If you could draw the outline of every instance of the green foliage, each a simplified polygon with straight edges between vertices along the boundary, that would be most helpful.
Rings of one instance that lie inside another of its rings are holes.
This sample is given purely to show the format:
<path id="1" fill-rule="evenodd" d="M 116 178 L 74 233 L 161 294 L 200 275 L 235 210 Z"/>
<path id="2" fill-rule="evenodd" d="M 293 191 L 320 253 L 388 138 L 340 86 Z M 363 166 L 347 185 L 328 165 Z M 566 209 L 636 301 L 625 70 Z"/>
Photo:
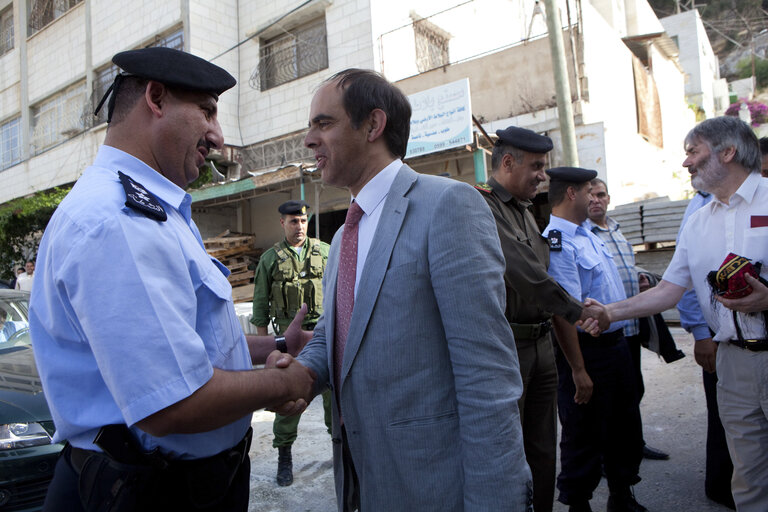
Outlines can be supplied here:
<path id="1" fill-rule="evenodd" d="M 35 258 L 42 233 L 56 208 L 69 191 L 70 187 L 65 188 L 56 188 L 27 197 L 15 199 L 0 206 L 0 278 L 9 279 L 13 278 L 13 268 L 26 260 Z"/>
<path id="2" fill-rule="evenodd" d="M 755 68 L 756 84 L 759 89 L 768 86 L 768 61 L 760 58 L 755 58 Z M 752 68 L 751 59 L 744 59 L 738 62 L 739 78 L 747 78 L 752 76 Z"/>
<path id="3" fill-rule="evenodd" d="M 213 175 L 212 169 L 210 167 L 210 163 L 206 163 L 205 165 L 200 168 L 199 174 L 198 178 L 189 184 L 188 189 L 197 189 L 206 184 L 211 182 Z"/>

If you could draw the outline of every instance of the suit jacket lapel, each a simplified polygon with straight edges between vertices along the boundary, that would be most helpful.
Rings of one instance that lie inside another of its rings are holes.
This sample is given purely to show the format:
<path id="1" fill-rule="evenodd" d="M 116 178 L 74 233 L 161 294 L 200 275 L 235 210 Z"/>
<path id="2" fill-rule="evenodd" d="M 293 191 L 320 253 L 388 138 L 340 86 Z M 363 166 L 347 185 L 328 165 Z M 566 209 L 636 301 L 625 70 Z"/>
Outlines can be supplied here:
<path id="1" fill-rule="evenodd" d="M 405 196 L 418 178 L 418 174 L 407 166 L 403 165 L 396 176 L 388 193 L 360 279 L 344 353 L 341 377 L 342 386 L 358 351 L 385 275 L 395 242 L 400 231 L 408 206 L 409 199 Z"/>

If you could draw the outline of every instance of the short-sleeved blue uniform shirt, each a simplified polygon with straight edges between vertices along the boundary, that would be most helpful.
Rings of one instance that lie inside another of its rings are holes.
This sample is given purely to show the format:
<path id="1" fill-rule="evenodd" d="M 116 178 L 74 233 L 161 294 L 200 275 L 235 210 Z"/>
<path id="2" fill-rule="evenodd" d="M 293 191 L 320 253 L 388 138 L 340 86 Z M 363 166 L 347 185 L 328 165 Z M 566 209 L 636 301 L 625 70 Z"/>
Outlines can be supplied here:
<path id="1" fill-rule="evenodd" d="M 550 231 L 557 230 L 561 233 L 561 250 L 550 250 L 550 263 L 548 272 L 558 283 L 576 299 L 583 302 L 588 297 L 596 299 L 604 305 L 626 299 L 625 293 L 621 278 L 612 256 L 602 241 L 584 225 L 578 225 L 551 214 L 549 223 L 542 235 L 549 239 Z M 619 321 L 611 324 L 605 332 L 612 332 L 627 325 L 627 321 Z"/>
<path id="2" fill-rule="evenodd" d="M 212 377 L 214 367 L 225 370 L 244 370 L 252 368 L 246 341 L 234 310 L 228 277 L 229 270 L 206 254 L 199 231 L 191 218 L 191 196 L 135 157 L 109 146 L 101 146 L 93 166 L 89 166 L 52 217 L 40 244 L 30 308 L 30 327 L 37 365 L 56 428 L 55 441 L 68 440 L 74 447 L 97 449 L 92 442 L 101 425 L 127 423 L 147 450 L 159 447 L 162 452 L 178 459 L 207 457 L 235 445 L 244 435 L 250 423 L 250 415 L 219 429 L 199 434 L 175 434 L 156 439 L 133 426 L 137 422 L 191 395 Z M 126 191 L 118 178 L 118 170 L 140 184 L 156 197 L 168 216 L 164 223 L 126 205 Z"/>

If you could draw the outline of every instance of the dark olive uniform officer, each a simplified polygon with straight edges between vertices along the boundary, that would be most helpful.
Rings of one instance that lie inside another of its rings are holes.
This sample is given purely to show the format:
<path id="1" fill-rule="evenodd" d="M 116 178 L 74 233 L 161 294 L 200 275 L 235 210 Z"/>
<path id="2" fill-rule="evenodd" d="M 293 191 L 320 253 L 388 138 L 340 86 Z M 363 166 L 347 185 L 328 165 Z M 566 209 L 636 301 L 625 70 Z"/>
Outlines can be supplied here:
<path id="1" fill-rule="evenodd" d="M 284 203 L 278 208 L 285 233 L 285 238 L 263 253 L 255 273 L 252 322 L 259 330 L 260 334 L 265 336 L 269 322 L 273 318 L 277 335 L 283 333 L 303 303 L 308 304 L 308 312 L 302 325 L 303 330 L 313 330 L 322 312 L 322 280 L 328 256 L 329 245 L 317 239 L 306 237 L 307 212 L 310 206 L 304 201 L 293 200 Z M 293 480 L 291 447 L 297 437 L 297 431 L 300 415 L 284 416 L 276 414 L 273 426 L 273 447 L 278 449 L 277 483 L 282 486 L 290 486 Z M 329 434 L 331 430 L 331 406 L 330 391 L 323 393 L 325 421 Z"/>
<path id="2" fill-rule="evenodd" d="M 518 404 L 522 421 L 525 452 L 533 476 L 534 492 L 534 510 L 539 511 L 552 511 L 555 485 L 557 419 L 556 412 L 557 372 L 550 333 L 552 315 L 557 314 L 572 324 L 579 319 L 582 309 L 581 304 L 570 296 L 547 272 L 549 261 L 549 248 L 529 210 L 539 182 L 544 181 L 545 154 L 553 148 L 551 139 L 524 128 L 510 127 L 499 131 L 492 158 L 492 176 L 487 183 L 476 186 L 488 203 L 494 215 L 506 263 L 505 278 L 507 298 L 506 315 L 515 336 L 524 388 L 523 394 Z"/>

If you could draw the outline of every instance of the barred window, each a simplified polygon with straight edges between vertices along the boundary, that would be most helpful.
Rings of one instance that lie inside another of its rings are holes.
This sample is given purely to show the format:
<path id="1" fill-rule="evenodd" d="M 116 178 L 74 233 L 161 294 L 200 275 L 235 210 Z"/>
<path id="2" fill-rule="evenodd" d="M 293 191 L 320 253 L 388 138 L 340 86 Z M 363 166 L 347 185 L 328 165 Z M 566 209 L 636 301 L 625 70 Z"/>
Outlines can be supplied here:
<path id="1" fill-rule="evenodd" d="M 429 70 L 449 64 L 449 34 L 435 25 L 426 20 L 422 19 L 414 22 L 413 26 L 414 28 L 417 68 L 419 72 L 425 72 Z"/>
<path id="2" fill-rule="evenodd" d="M 87 103 L 85 82 L 80 82 L 49 98 L 32 107 L 31 146 L 31 154 L 37 154 L 48 148 L 81 132 L 86 128 L 85 119 L 85 110 Z"/>
<path id="3" fill-rule="evenodd" d="M 262 41 L 260 48 L 260 60 L 258 68 L 260 90 L 266 90 L 327 68 L 328 64 L 328 57 L 325 19 L 323 17 L 266 41 Z"/>
<path id="4" fill-rule="evenodd" d="M 21 153 L 20 130 L 20 116 L 4 123 L 0 124 L 0 170 L 5 169 L 14 165 L 20 161 Z"/>
<path id="5" fill-rule="evenodd" d="M 112 63 L 100 69 L 96 70 L 93 82 L 92 105 L 92 112 L 94 111 L 99 102 L 113 82 L 118 70 L 117 66 Z M 182 51 L 183 49 L 183 30 L 180 28 L 172 32 L 163 36 L 157 36 L 155 40 L 144 47 L 167 47 Z M 105 123 L 107 119 L 107 108 L 105 104 L 98 113 L 95 124 Z"/>
<path id="6" fill-rule="evenodd" d="M 13 49 L 14 47 L 14 31 L 12 5 L 1 13 L 0 14 L 0 55 L 4 54 Z"/>
<path id="7" fill-rule="evenodd" d="M 29 0 L 30 8 L 28 22 L 28 31 L 29 35 L 33 35 L 44 27 L 63 15 L 76 5 L 84 0 Z"/>
<path id="8" fill-rule="evenodd" d="M 249 170 L 259 170 L 272 167 L 278 167 L 289 163 L 301 161 L 312 160 L 313 154 L 312 149 L 306 148 L 303 144 L 305 133 L 301 133 L 278 139 L 255 144 L 245 148 L 244 153 L 245 158 L 244 167 Z"/>

